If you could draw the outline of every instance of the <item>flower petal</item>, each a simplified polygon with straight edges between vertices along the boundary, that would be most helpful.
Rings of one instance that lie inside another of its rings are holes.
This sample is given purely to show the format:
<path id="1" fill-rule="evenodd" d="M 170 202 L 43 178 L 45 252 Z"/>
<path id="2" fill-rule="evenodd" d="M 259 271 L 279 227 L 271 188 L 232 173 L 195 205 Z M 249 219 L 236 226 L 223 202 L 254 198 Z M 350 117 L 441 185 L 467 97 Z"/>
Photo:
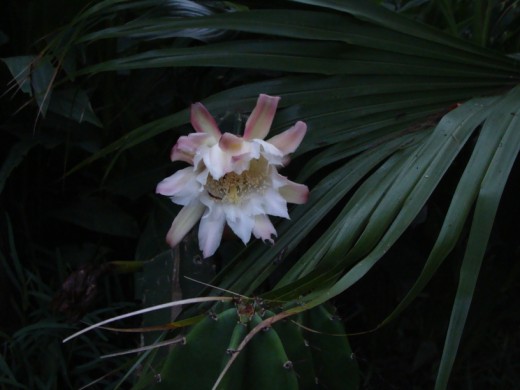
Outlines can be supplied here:
<path id="1" fill-rule="evenodd" d="M 264 139 L 270 129 L 280 97 L 275 97 L 263 94 L 261 94 L 258 99 L 256 105 L 246 123 L 244 134 L 244 139 L 248 140 L 253 139 Z"/>
<path id="2" fill-rule="evenodd" d="M 269 218 L 265 214 L 255 216 L 255 224 L 253 229 L 253 233 L 256 238 L 260 238 L 264 241 L 268 241 L 272 244 L 274 244 L 274 240 L 272 239 L 272 235 L 277 236 L 277 233 Z"/>
<path id="3" fill-rule="evenodd" d="M 249 168 L 251 160 L 253 159 L 250 152 L 249 152 L 242 154 L 234 156 L 233 156 L 231 161 L 232 163 L 233 171 L 238 174 L 240 174 Z"/>
<path id="4" fill-rule="evenodd" d="M 292 153 L 297 149 L 304 137 L 306 133 L 307 129 L 307 125 L 302 121 L 298 121 L 294 126 L 287 130 L 267 140 L 267 142 L 273 145 L 285 155 Z"/>
<path id="5" fill-rule="evenodd" d="M 171 199 L 175 204 L 186 205 L 199 196 L 201 185 L 197 180 L 197 175 L 191 166 L 178 171 L 169 177 L 161 181 L 156 188 L 156 193 L 171 197 Z"/>
<path id="6" fill-rule="evenodd" d="M 177 161 L 183 161 L 193 165 L 193 155 L 182 150 L 181 150 L 175 145 L 172 149 L 170 156 L 170 158 L 172 162 Z"/>
<path id="7" fill-rule="evenodd" d="M 270 143 L 262 140 L 256 139 L 251 143 L 261 145 L 262 154 L 268 158 L 269 159 L 273 158 L 278 161 L 279 159 L 280 161 L 283 156 L 283 154 L 280 150 Z"/>
<path id="8" fill-rule="evenodd" d="M 284 218 L 289 219 L 286 200 L 276 191 L 272 189 L 270 189 L 265 192 L 263 199 L 263 202 L 266 214 L 267 214 Z"/>
<path id="9" fill-rule="evenodd" d="M 249 242 L 253 228 L 255 223 L 253 218 L 245 215 L 241 215 L 236 218 L 232 219 L 227 219 L 228 224 L 233 231 L 243 242 L 245 245 Z"/>
<path id="10" fill-rule="evenodd" d="M 185 161 L 193 165 L 193 158 L 198 149 L 203 145 L 207 145 L 212 137 L 205 133 L 192 133 L 187 136 L 181 136 L 176 143 L 172 149 L 170 159 L 171 157 L 171 161 Z"/>
<path id="11" fill-rule="evenodd" d="M 309 194 L 308 186 L 301 184 L 297 183 L 287 180 L 287 184 L 279 189 L 281 195 L 288 203 L 299 204 L 303 204 L 307 202 Z"/>
<path id="12" fill-rule="evenodd" d="M 201 220 L 198 235 L 200 249 L 203 253 L 203 257 L 205 258 L 213 255 L 219 246 L 225 224 L 225 216 L 223 211 L 220 207 L 216 206 L 212 210 L 208 210 Z"/>
<path id="13" fill-rule="evenodd" d="M 220 139 L 221 133 L 214 119 L 209 112 L 202 103 L 198 102 L 191 105 L 191 123 L 194 129 L 198 132 L 202 132 L 210 135 L 216 140 Z"/>
<path id="14" fill-rule="evenodd" d="M 218 180 L 227 173 L 232 170 L 232 161 L 231 163 L 232 156 L 222 151 L 218 144 L 208 149 L 207 150 L 202 157 L 203 157 L 204 164 L 209 171 L 213 179 Z"/>
<path id="15" fill-rule="evenodd" d="M 264 198 L 263 194 L 256 194 L 251 196 L 246 200 L 238 207 L 234 205 L 233 206 L 236 211 L 232 211 L 230 207 L 225 209 L 226 215 L 228 221 L 234 219 L 232 218 L 237 218 L 241 215 L 253 218 L 254 215 L 265 213 Z"/>
<path id="16" fill-rule="evenodd" d="M 243 150 L 244 142 L 242 138 L 230 133 L 224 133 L 221 137 L 219 141 L 219 146 L 224 152 L 229 153 L 233 155 L 243 154 Z"/>
<path id="17" fill-rule="evenodd" d="M 200 202 L 196 201 L 182 208 L 181 210 L 175 218 L 170 229 L 167 234 L 166 241 L 172 248 L 176 246 L 185 236 L 188 233 L 201 217 L 206 207 Z"/>

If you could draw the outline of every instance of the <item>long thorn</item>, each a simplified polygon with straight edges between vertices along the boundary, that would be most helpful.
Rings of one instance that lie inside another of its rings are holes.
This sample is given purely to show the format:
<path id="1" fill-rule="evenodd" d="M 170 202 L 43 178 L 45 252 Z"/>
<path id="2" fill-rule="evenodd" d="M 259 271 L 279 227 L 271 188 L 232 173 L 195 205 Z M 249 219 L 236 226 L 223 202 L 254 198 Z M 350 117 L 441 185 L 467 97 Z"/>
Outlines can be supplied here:
<path id="1" fill-rule="evenodd" d="M 234 298 L 230 297 L 201 297 L 195 298 L 171 302 L 143 309 L 107 319 L 108 320 L 101 321 L 73 334 L 63 340 L 63 343 L 67 342 L 72 339 L 77 337 L 82 334 L 106 324 L 122 319 L 142 314 L 153 311 L 176 306 L 189 304 L 194 303 L 213 301 L 230 301 Z"/>

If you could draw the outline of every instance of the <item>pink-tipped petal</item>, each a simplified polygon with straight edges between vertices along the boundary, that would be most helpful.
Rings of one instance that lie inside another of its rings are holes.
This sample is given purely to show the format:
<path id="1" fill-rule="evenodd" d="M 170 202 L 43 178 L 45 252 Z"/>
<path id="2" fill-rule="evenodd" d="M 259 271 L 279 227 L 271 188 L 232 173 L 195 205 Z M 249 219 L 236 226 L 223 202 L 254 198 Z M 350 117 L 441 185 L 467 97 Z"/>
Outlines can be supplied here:
<path id="1" fill-rule="evenodd" d="M 193 157 L 199 148 L 203 145 L 207 145 L 211 144 L 212 136 L 205 133 L 192 133 L 187 136 L 181 136 L 178 140 L 172 149 L 171 156 L 171 161 L 186 161 L 193 165 Z"/>
<path id="2" fill-rule="evenodd" d="M 170 158 L 172 162 L 177 161 L 183 161 L 193 165 L 193 154 L 191 154 L 180 149 L 179 149 L 177 145 L 175 145 L 172 149 L 171 153 Z"/>
<path id="3" fill-rule="evenodd" d="M 263 94 L 261 94 L 258 99 L 256 105 L 246 123 L 244 134 L 244 139 L 248 140 L 255 139 L 264 139 L 270 129 L 280 97 L 275 97 Z"/>
<path id="4" fill-rule="evenodd" d="M 309 194 L 308 186 L 301 184 L 297 183 L 287 180 L 287 184 L 280 188 L 279 191 L 282 196 L 288 203 L 299 204 L 303 204 L 307 202 Z"/>
<path id="5" fill-rule="evenodd" d="M 224 133 L 221 137 L 219 141 L 219 147 L 226 153 L 233 155 L 237 155 L 241 153 L 243 149 L 244 143 L 243 139 L 234 135 L 230 133 Z"/>
<path id="6" fill-rule="evenodd" d="M 266 215 L 263 214 L 255 216 L 255 224 L 253 229 L 253 233 L 256 238 L 260 238 L 264 241 L 268 241 L 272 244 L 274 244 L 274 240 L 272 239 L 272 235 L 277 236 L 277 233 L 269 218 Z"/>
<path id="7" fill-rule="evenodd" d="M 287 130 L 269 139 L 267 142 L 273 145 L 278 149 L 285 155 L 292 153 L 297 149 L 304 137 L 306 133 L 307 129 L 307 125 L 302 121 L 298 121 L 294 126 Z"/>
<path id="8" fill-rule="evenodd" d="M 182 208 L 181 210 L 174 220 L 170 229 L 166 237 L 166 241 L 172 248 L 176 246 L 185 236 L 193 227 L 201 217 L 204 211 L 205 207 L 203 204 L 197 201 L 193 203 Z"/>
<path id="9" fill-rule="evenodd" d="M 191 123 L 193 127 L 197 132 L 201 133 L 205 133 L 211 135 L 214 139 L 219 140 L 221 133 L 213 117 L 201 102 L 192 104 L 191 109 Z"/>
<path id="10" fill-rule="evenodd" d="M 198 235 L 200 248 L 203 253 L 204 258 L 211 256 L 216 252 L 221 240 L 226 220 L 224 213 L 221 209 L 215 207 L 213 210 L 206 213 L 201 220 Z"/>
<path id="11" fill-rule="evenodd" d="M 194 199 L 198 198 L 202 184 L 197 180 L 197 175 L 191 166 L 182 170 L 178 171 L 173 175 L 165 179 L 158 184 L 156 191 L 158 193 L 169 197 L 174 203 L 185 206 L 191 203 Z"/>
<path id="12" fill-rule="evenodd" d="M 157 185 L 156 189 L 156 193 L 167 196 L 173 196 L 180 191 L 187 185 L 194 180 L 194 173 L 192 167 L 188 167 L 180 170 L 176 172 L 172 175 L 164 179 Z"/>

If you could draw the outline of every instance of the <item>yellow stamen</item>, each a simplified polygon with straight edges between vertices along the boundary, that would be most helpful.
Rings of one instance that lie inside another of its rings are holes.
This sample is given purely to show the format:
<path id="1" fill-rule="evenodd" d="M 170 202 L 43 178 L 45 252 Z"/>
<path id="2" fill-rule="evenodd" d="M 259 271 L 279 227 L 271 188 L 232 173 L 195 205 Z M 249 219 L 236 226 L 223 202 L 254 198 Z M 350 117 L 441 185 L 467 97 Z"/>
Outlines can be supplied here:
<path id="1" fill-rule="evenodd" d="M 261 156 L 260 159 L 251 160 L 249 168 L 240 174 L 234 172 L 230 172 L 226 174 L 217 181 L 209 174 L 205 187 L 211 197 L 215 199 L 223 202 L 236 204 L 241 202 L 243 198 L 252 193 L 263 193 L 266 187 L 265 183 L 267 178 L 268 168 L 268 161 Z"/>

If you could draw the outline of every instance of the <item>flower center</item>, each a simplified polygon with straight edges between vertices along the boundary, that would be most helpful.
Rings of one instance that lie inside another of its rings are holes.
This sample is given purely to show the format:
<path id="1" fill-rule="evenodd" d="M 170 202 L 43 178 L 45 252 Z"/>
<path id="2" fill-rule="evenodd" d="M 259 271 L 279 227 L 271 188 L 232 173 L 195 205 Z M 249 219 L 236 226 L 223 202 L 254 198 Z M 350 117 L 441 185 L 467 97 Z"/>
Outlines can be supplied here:
<path id="1" fill-rule="evenodd" d="M 211 197 L 218 201 L 236 204 L 240 202 L 251 193 L 263 193 L 266 188 L 266 181 L 268 174 L 268 163 L 265 158 L 261 157 L 250 161 L 250 165 L 248 169 L 239 174 L 235 172 L 230 172 L 226 174 L 217 181 L 210 174 L 208 176 L 205 187 Z"/>

